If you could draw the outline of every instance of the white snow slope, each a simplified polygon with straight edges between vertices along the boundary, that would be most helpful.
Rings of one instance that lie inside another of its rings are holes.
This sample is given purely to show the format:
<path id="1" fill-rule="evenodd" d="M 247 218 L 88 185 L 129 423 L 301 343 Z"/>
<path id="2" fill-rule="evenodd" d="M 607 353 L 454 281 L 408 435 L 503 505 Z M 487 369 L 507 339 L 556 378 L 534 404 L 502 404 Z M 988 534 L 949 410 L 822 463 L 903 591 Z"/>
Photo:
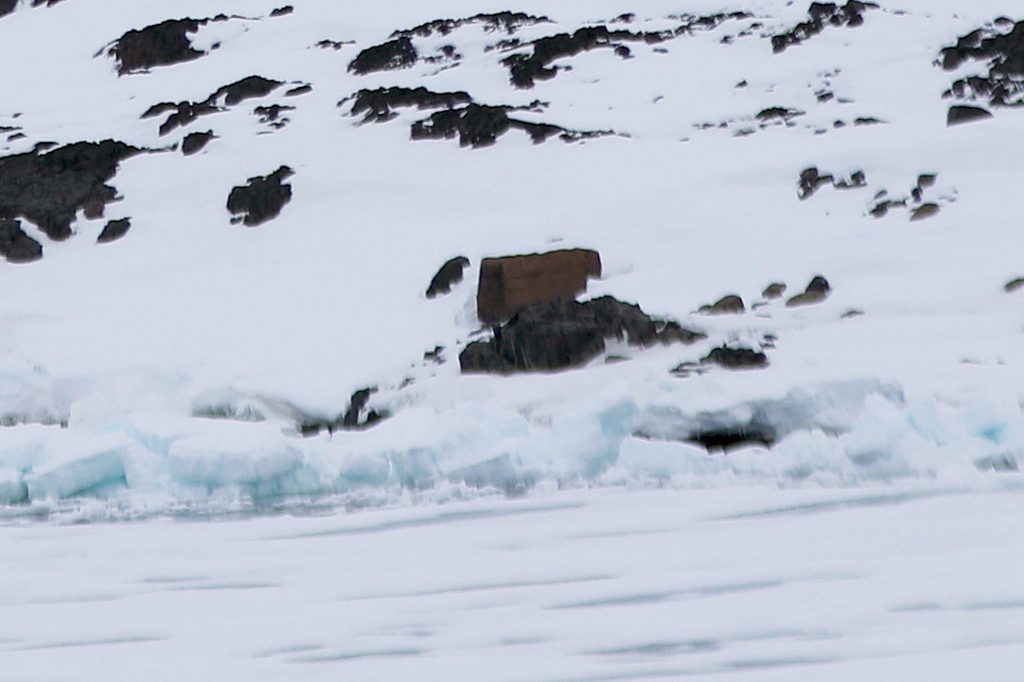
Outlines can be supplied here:
<path id="1" fill-rule="evenodd" d="M 114 139 L 150 151 L 122 161 L 112 181 L 120 197 L 101 220 L 78 214 L 69 239 L 54 242 L 21 215 L 22 228 L 44 247 L 41 261 L 0 267 L 0 680 L 257 679 L 579 680 L 686 677 L 746 680 L 1012 680 L 1024 669 L 1021 497 L 1024 486 L 1024 289 L 1005 286 L 1024 274 L 1018 189 L 1024 168 L 1024 112 L 943 94 L 955 80 L 987 71 L 988 58 L 943 70 L 940 51 L 976 29 L 1008 34 L 1024 8 L 1006 0 L 880 0 L 858 27 L 834 26 L 776 53 L 770 38 L 808 20 L 808 5 L 777 0 L 592 0 L 585 2 L 466 0 L 372 3 L 293 0 L 290 14 L 263 0 L 68 0 L 37 8 L 22 0 L 0 23 L 0 159 L 37 147 Z M 605 269 L 584 297 L 609 294 L 708 335 L 699 343 L 642 349 L 617 344 L 583 368 L 505 376 L 459 374 L 459 351 L 483 336 L 474 301 L 481 258 L 578 247 L 598 250 Z M 349 98 L 360 90 L 397 86 L 470 94 L 477 103 L 514 106 L 518 119 L 605 134 L 569 143 L 509 131 L 485 148 L 462 147 L 457 140 L 410 140 L 410 126 L 434 112 L 403 107 L 392 121 L 362 123 Z M 555 61 L 556 77 L 515 89 L 501 59 L 529 51 L 528 41 L 593 25 L 638 32 L 672 31 L 700 16 L 747 12 L 655 42 L 627 41 L 628 59 L 605 46 Z M 121 76 L 108 50 L 124 33 L 174 19 L 228 16 L 189 35 L 202 58 Z M 347 68 L 360 52 L 424 22 L 509 10 L 549 18 L 508 35 L 477 21 L 411 40 L 422 58 L 413 66 L 358 75 Z M 160 136 L 161 117 L 141 118 L 157 102 L 201 102 L 220 87 L 255 74 L 286 85 Z M 276 218 L 254 228 L 232 223 L 225 203 L 232 188 L 287 164 L 293 196 Z M 777 443 L 710 452 L 685 439 L 695 426 L 740 426 L 754 419 L 777 431 Z M 300 424 L 344 414 L 354 390 L 376 387 L 369 406 L 390 416 L 372 427 L 303 437 Z M 722 345 L 765 351 L 767 368 L 671 373 Z M 797 295 L 817 275 L 832 285 L 825 301 L 797 308 L 761 295 L 775 281 Z M 428 299 L 423 292 L 442 263 L 461 254 L 472 262 L 449 295 Z M 864 184 L 797 197 L 800 173 L 809 168 Z M 711 317 L 696 311 L 730 293 L 743 297 L 746 313 Z M 993 117 L 948 127 L 951 104 L 986 106 Z M 108 219 L 131 217 L 129 233 L 112 243 L 95 242 Z M 192 157 L 171 146 L 206 129 L 216 137 Z M 281 127 L 260 121 L 253 108 L 287 104 Z M 885 198 L 908 202 L 877 219 L 869 211 Z M 917 202 L 910 197 L 920 175 L 936 175 Z M 935 204 L 938 214 L 911 221 L 918 205 Z M 782 119 L 756 116 L 774 106 L 789 110 Z"/>

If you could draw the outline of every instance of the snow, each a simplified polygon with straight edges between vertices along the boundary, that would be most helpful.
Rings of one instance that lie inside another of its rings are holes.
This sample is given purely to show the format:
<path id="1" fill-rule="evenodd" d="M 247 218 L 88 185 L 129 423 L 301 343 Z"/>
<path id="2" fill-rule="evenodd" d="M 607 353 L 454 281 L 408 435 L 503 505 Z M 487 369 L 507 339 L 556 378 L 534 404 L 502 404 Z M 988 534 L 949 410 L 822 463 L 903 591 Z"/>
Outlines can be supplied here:
<path id="1" fill-rule="evenodd" d="M 1001 0 L 886 0 L 857 28 L 833 28 L 774 55 L 769 37 L 806 19 L 808 4 L 771 0 L 624 3 L 463 0 L 369 4 L 292 0 L 293 14 L 269 18 L 281 1 L 68 0 L 0 17 L 0 63 L 6 64 L 0 120 L 26 137 L 0 137 L 0 156 L 31 151 L 37 143 L 117 140 L 156 151 L 122 161 L 104 219 L 78 218 L 68 241 L 54 243 L 24 219 L 21 226 L 45 248 L 41 262 L 0 268 L 0 681 L 158 679 L 503 679 L 947 680 L 1013 679 L 1024 662 L 1021 498 L 1024 482 L 1024 293 L 1003 286 L 1024 274 L 1017 201 L 1024 148 L 1021 112 L 1005 107 L 984 121 L 947 128 L 944 89 L 984 66 L 973 60 L 948 73 L 935 64 L 943 46 L 1020 8 Z M 582 369 L 501 377 L 459 374 L 458 352 L 479 335 L 474 292 L 482 257 L 577 247 L 599 250 L 605 271 L 586 296 L 611 295 L 708 335 L 696 344 L 639 349 L 617 344 Z M 555 23 L 521 27 L 523 42 L 636 12 L 632 32 L 674 29 L 678 17 L 744 10 L 754 15 L 653 45 L 630 43 L 630 60 L 602 48 L 558 61 L 558 76 L 517 91 L 492 44 L 506 37 L 475 24 L 413 42 L 425 57 L 453 44 L 462 60 L 357 76 L 346 70 L 359 51 L 423 22 L 507 10 L 547 16 Z M 404 108 L 392 122 L 361 124 L 341 102 L 359 90 L 391 86 L 469 92 L 479 104 L 541 107 L 515 112 L 521 119 L 614 134 L 570 144 L 508 132 L 492 148 L 462 149 L 455 140 L 410 142 L 409 125 L 431 113 Z M 220 15 L 191 37 L 201 59 L 120 77 L 106 51 L 124 32 L 171 19 Z M 283 88 L 159 136 L 160 118 L 139 118 L 156 102 L 202 101 L 219 88 L 253 74 L 284 82 Z M 294 169 L 292 200 L 274 220 L 253 229 L 231 224 L 224 204 L 232 187 L 284 165 Z M 724 344 L 765 350 L 765 369 L 672 374 Z M 302 424 L 332 421 L 366 387 L 376 387 L 368 405 L 389 417 L 367 429 L 302 434 Z M 879 220 L 867 214 L 883 191 L 900 200 L 925 172 L 938 177 L 923 193 L 941 212 L 920 222 L 898 207 Z M 691 441 L 695 430 L 769 427 L 776 442 L 711 452 Z M 791 308 L 760 296 L 775 281 L 796 295 L 818 274 L 833 288 L 819 305 Z M 840 179 L 862 170 L 867 186 L 796 196 L 800 173 L 810 166 Z M 424 291 L 440 264 L 460 254 L 472 263 L 451 294 L 427 300 Z M 731 293 L 744 298 L 746 314 L 708 317 L 695 311 Z M 192 131 L 217 135 L 202 152 L 188 158 L 168 149 Z M 279 131 L 257 121 L 254 106 L 294 105 Z M 108 219 L 132 218 L 128 235 L 108 245 L 94 243 Z M 762 125 L 755 115 L 770 106 L 797 109 L 790 125 Z M 313 91 L 289 98 L 283 92 L 304 83 Z"/>

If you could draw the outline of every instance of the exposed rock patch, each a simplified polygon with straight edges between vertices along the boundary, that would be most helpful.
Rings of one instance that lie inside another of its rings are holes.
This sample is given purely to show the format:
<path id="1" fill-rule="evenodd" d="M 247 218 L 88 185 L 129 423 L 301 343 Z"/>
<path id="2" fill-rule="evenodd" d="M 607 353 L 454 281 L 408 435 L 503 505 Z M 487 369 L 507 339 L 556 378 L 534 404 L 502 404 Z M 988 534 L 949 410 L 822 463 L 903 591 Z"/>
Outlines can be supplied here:
<path id="1" fill-rule="evenodd" d="M 16 220 L 0 219 L 0 255 L 4 256 L 9 263 L 27 263 L 42 259 L 42 246 L 23 231 L 20 222 Z"/>
<path id="2" fill-rule="evenodd" d="M 803 293 L 790 298 L 786 303 L 786 307 L 795 307 L 817 303 L 825 300 L 831 291 L 831 287 L 826 279 L 820 276 L 815 276 L 808 285 Z"/>
<path id="3" fill-rule="evenodd" d="M 201 116 L 223 111 L 225 107 L 230 107 L 248 99 L 266 96 L 281 86 L 282 82 L 271 80 L 258 76 L 250 76 L 220 88 L 201 103 L 182 102 L 178 103 L 163 102 L 152 106 L 142 115 L 143 119 L 154 117 L 168 112 L 172 112 L 159 129 L 159 135 L 165 135 L 179 127 L 183 127 L 191 123 Z"/>
<path id="4" fill-rule="evenodd" d="M 13 12 L 17 6 L 19 0 L 0 0 L 0 17 L 2 17 Z"/>
<path id="5" fill-rule="evenodd" d="M 1011 293 L 1024 288 L 1024 278 L 1017 278 L 1012 280 L 1005 285 L 1004 289 L 1007 293 Z"/>
<path id="6" fill-rule="evenodd" d="M 571 249 L 544 253 L 491 258 L 486 258 L 481 262 L 477 298 L 477 315 L 482 322 L 491 323 L 505 320 L 532 303 L 562 297 L 574 297 L 586 291 L 588 279 L 601 277 L 602 268 L 598 252 L 585 249 Z"/>
<path id="7" fill-rule="evenodd" d="M 280 116 L 282 112 L 295 110 L 296 107 L 275 104 L 268 106 L 259 106 L 255 108 L 253 113 L 259 117 L 261 123 L 264 123 L 275 129 L 280 129 L 290 123 L 290 119 L 286 117 Z"/>
<path id="8" fill-rule="evenodd" d="M 31 152 L 0 158 L 0 219 L 12 219 L 22 217 L 33 223 L 52 239 L 63 240 L 69 237 L 78 210 L 83 210 L 91 217 L 102 217 L 104 205 L 116 199 L 116 189 L 106 184 L 116 173 L 119 162 L 143 151 L 120 142 L 107 140 L 99 143 L 81 142 L 40 153 L 40 146 Z"/>
<path id="9" fill-rule="evenodd" d="M 684 329 L 678 323 L 652 318 L 636 306 L 606 296 L 582 303 L 567 297 L 533 303 L 517 313 L 505 324 L 495 328 L 493 339 L 469 343 L 460 355 L 460 368 L 465 373 L 508 373 L 528 371 L 552 371 L 582 365 L 605 351 L 605 339 L 623 340 L 634 346 L 650 346 L 655 344 L 676 342 L 691 343 L 704 336 L 699 333 Z"/>
<path id="10" fill-rule="evenodd" d="M 870 9 L 877 9 L 879 5 L 869 2 L 860 2 L 856 0 L 851 0 L 841 7 L 834 3 L 812 2 L 808 10 L 808 20 L 798 24 L 788 32 L 772 36 L 772 42 L 773 52 L 780 53 L 791 46 L 798 45 L 805 40 L 821 33 L 829 25 L 836 27 L 846 26 L 853 28 L 863 25 L 864 21 L 863 14 Z"/>
<path id="11" fill-rule="evenodd" d="M 847 178 L 837 178 L 831 174 L 821 174 L 815 166 L 801 172 L 798 182 L 798 197 L 802 200 L 806 199 L 813 195 L 821 186 L 830 184 L 836 189 L 848 189 L 865 187 L 867 183 L 866 175 L 861 171 L 855 171 Z"/>
<path id="12" fill-rule="evenodd" d="M 964 100 L 985 100 L 992 107 L 1000 107 L 1024 105 L 1024 21 L 1017 21 L 1007 33 L 999 33 L 995 27 L 978 29 L 958 39 L 956 44 L 941 50 L 941 65 L 944 70 L 952 71 L 969 61 L 986 61 L 988 70 L 986 74 L 969 76 L 954 82 L 944 96 Z M 950 117 L 954 114 L 951 108 Z"/>
<path id="13" fill-rule="evenodd" d="M 787 289 L 786 283 L 776 282 L 766 287 L 761 294 L 765 299 L 770 300 L 781 298 Z"/>
<path id="14" fill-rule="evenodd" d="M 965 123 L 992 118 L 993 114 L 986 109 L 978 106 L 960 105 L 955 105 L 950 107 L 947 115 L 947 126 L 952 126 Z"/>
<path id="15" fill-rule="evenodd" d="M 935 203 L 924 203 L 916 208 L 911 212 L 910 219 L 912 221 L 918 221 L 937 215 L 940 211 L 939 205 Z"/>
<path id="16" fill-rule="evenodd" d="M 432 92 L 423 87 L 412 89 L 400 87 L 391 87 L 372 90 L 364 89 L 338 103 L 340 107 L 348 102 L 353 101 L 350 113 L 353 117 L 364 113 L 363 122 L 384 122 L 392 119 L 397 115 L 393 110 L 399 108 L 415 107 L 422 110 L 445 108 L 449 109 L 468 104 L 474 100 L 464 91 L 438 93 Z"/>
<path id="17" fill-rule="evenodd" d="M 276 17 L 285 16 L 294 13 L 294 7 L 290 5 L 286 5 L 272 10 L 269 16 L 272 17 Z"/>
<path id="18" fill-rule="evenodd" d="M 186 135 L 182 142 L 181 147 L 183 155 L 187 156 L 195 154 L 202 150 L 215 136 L 212 130 L 202 132 L 197 132 Z"/>
<path id="19" fill-rule="evenodd" d="M 887 191 L 883 190 L 877 193 L 875 197 L 875 204 L 868 210 L 869 214 L 877 218 L 881 218 L 888 214 L 890 209 L 899 208 L 905 209 L 911 208 L 910 220 L 920 220 L 937 214 L 941 206 L 935 202 L 922 203 L 927 190 L 935 186 L 937 178 L 937 174 L 920 174 L 915 185 L 910 192 L 910 196 L 905 196 L 901 198 L 890 198 Z M 940 197 L 940 199 L 952 200 L 947 197 Z"/>
<path id="20" fill-rule="evenodd" d="M 291 201 L 292 189 L 290 184 L 282 184 L 284 180 L 295 174 L 288 166 L 282 166 L 270 175 L 253 177 L 247 180 L 247 185 L 233 188 L 228 198 L 227 209 L 235 216 L 231 220 L 232 224 L 242 223 L 247 226 L 257 226 L 278 216 L 283 206 Z"/>
<path id="21" fill-rule="evenodd" d="M 470 104 L 466 106 L 437 112 L 426 119 L 413 123 L 411 130 L 412 140 L 458 138 L 460 146 L 478 148 L 493 145 L 499 136 L 514 129 L 527 133 L 535 144 L 542 143 L 555 135 L 567 143 L 612 134 L 611 131 L 575 131 L 551 124 L 529 122 L 508 116 L 515 107 Z"/>
<path id="22" fill-rule="evenodd" d="M 207 53 L 194 49 L 188 36 L 197 32 L 199 28 L 210 23 L 226 21 L 230 18 L 222 14 L 212 18 L 196 19 L 188 18 L 169 20 L 137 30 L 130 30 L 114 43 L 107 54 L 117 60 L 118 74 L 122 75 L 146 71 L 155 66 L 165 66 L 187 62 L 200 58 Z"/>
<path id="23" fill-rule="evenodd" d="M 731 348 L 723 346 L 713 349 L 702 361 L 706 363 L 711 363 L 727 369 L 739 369 L 760 368 L 768 366 L 768 360 L 765 353 L 745 348 Z"/>
<path id="24" fill-rule="evenodd" d="M 470 265 L 469 260 L 461 255 L 446 262 L 432 279 L 426 291 L 426 298 L 431 299 L 441 295 L 449 293 L 454 285 L 462 281 L 464 269 Z"/>
<path id="25" fill-rule="evenodd" d="M 345 412 L 333 420 L 323 420 L 307 419 L 299 424 L 299 432 L 305 436 L 314 436 L 323 431 L 331 432 L 345 430 L 358 430 L 368 428 L 390 416 L 386 410 L 377 410 L 369 407 L 370 398 L 378 391 L 377 387 L 370 387 L 355 391 L 351 397 L 349 405 Z"/>
<path id="26" fill-rule="evenodd" d="M 378 45 L 362 50 L 348 66 L 348 71 L 358 75 L 365 75 L 373 72 L 406 68 L 415 64 L 419 56 L 409 37 L 402 36 Z"/>
<path id="27" fill-rule="evenodd" d="M 508 35 L 512 35 L 522 27 L 553 22 L 545 16 L 535 16 L 522 13 L 505 11 L 497 13 L 481 13 L 464 19 L 440 19 L 422 24 L 411 29 L 395 31 L 391 37 L 417 37 L 426 38 L 438 34 L 442 36 L 446 36 L 455 30 L 469 24 L 481 24 L 486 32 L 502 32 Z"/>
<path id="28" fill-rule="evenodd" d="M 745 312 L 745 307 L 741 297 L 734 295 L 729 295 L 724 297 L 712 305 L 706 305 L 701 307 L 698 312 L 710 315 L 740 314 Z"/>
<path id="29" fill-rule="evenodd" d="M 129 218 L 114 220 L 108 222 L 97 239 L 97 243 L 108 243 L 119 239 L 125 235 L 131 227 L 131 223 Z"/>

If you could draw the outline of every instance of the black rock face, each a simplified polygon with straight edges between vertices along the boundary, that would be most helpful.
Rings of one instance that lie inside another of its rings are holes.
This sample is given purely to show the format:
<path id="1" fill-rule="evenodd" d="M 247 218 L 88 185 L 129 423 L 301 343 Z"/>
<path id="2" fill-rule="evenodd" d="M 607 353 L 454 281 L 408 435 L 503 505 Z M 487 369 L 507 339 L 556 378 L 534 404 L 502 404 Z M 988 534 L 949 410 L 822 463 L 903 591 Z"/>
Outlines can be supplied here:
<path id="1" fill-rule="evenodd" d="M 171 65 L 191 61 L 202 57 L 205 53 L 193 49 L 186 34 L 197 32 L 200 27 L 212 20 L 185 18 L 176 20 L 169 20 L 138 30 L 131 30 L 124 34 L 107 53 L 118 61 L 117 69 L 120 75 L 147 70 L 155 66 Z"/>
<path id="2" fill-rule="evenodd" d="M 259 76 L 250 76 L 220 88 L 201 103 L 182 102 L 178 103 L 163 102 L 152 106 L 142 115 L 143 119 L 158 116 L 169 111 L 173 112 L 159 128 L 159 135 L 165 135 L 179 127 L 184 127 L 201 116 L 221 111 L 223 106 L 232 107 L 248 99 L 266 96 L 281 86 L 282 82 L 270 80 Z"/>
<path id="3" fill-rule="evenodd" d="M 27 263 L 42 259 L 42 247 L 38 242 L 27 235 L 21 228 L 20 221 L 0 219 L 0 255 L 4 256 L 9 263 Z"/>
<path id="4" fill-rule="evenodd" d="M 821 33 L 828 24 L 835 27 L 847 26 L 853 28 L 863 25 L 864 21 L 863 14 L 867 9 L 877 9 L 879 5 L 869 2 L 860 2 L 856 0 L 851 0 L 841 7 L 834 3 L 826 3 L 812 2 L 808 10 L 808 20 L 799 24 L 789 31 L 772 37 L 772 46 L 775 53 L 783 52 L 789 46 L 797 45 L 811 37 Z"/>
<path id="5" fill-rule="evenodd" d="M 568 142 L 609 134 L 609 131 L 571 131 L 555 125 L 529 122 L 513 118 L 507 114 L 514 109 L 510 107 L 470 104 L 463 107 L 436 112 L 427 119 L 414 123 L 411 128 L 412 140 L 435 139 L 459 139 L 460 146 L 478 148 L 493 145 L 500 136 L 512 129 L 521 130 L 529 135 L 535 144 L 542 143 L 554 135 Z"/>
<path id="6" fill-rule="evenodd" d="M 947 116 L 947 126 L 951 126 L 991 118 L 993 117 L 992 113 L 981 107 L 960 105 L 950 106 Z"/>
<path id="7" fill-rule="evenodd" d="M 468 344 L 460 356 L 460 368 L 465 373 L 509 373 L 523 371 L 551 371 L 582 365 L 605 350 L 605 339 L 614 338 L 639 346 L 676 342 L 691 343 L 704 335 L 687 330 L 674 322 L 650 318 L 638 306 L 620 302 L 609 295 L 583 303 L 567 298 L 544 301 L 532 304 L 515 315 L 507 323 L 495 328 L 494 339 Z"/>
<path id="8" fill-rule="evenodd" d="M 97 239 L 97 243 L 108 243 L 119 239 L 125 235 L 131 227 L 131 223 L 129 218 L 109 221 Z"/>
<path id="9" fill-rule="evenodd" d="M 364 49 L 357 56 L 349 65 L 348 70 L 357 75 L 365 75 L 373 72 L 405 68 L 414 65 L 418 58 L 418 54 L 409 38 L 403 36 L 379 45 Z"/>
<path id="10" fill-rule="evenodd" d="M 438 93 L 432 92 L 423 87 L 412 89 L 400 87 L 391 87 L 372 90 L 361 90 L 351 97 L 339 102 L 339 106 L 351 100 L 355 100 L 350 112 L 352 116 L 364 115 L 363 122 L 385 122 L 397 116 L 393 111 L 397 108 L 416 107 L 421 110 L 428 109 L 452 108 L 471 103 L 473 99 L 464 91 Z"/>
<path id="11" fill-rule="evenodd" d="M 0 17 L 2 17 L 13 12 L 18 4 L 18 0 L 0 0 Z"/>
<path id="12" fill-rule="evenodd" d="M 459 256 L 448 261 L 443 265 L 431 281 L 426 293 L 426 297 L 430 299 L 450 292 L 452 286 L 462 281 L 464 269 L 470 265 L 469 260 L 463 256 Z"/>
<path id="13" fill-rule="evenodd" d="M 727 369 L 761 368 L 768 366 L 768 357 L 762 352 L 744 348 L 729 348 L 724 346 L 713 349 L 703 361 L 715 364 Z"/>
<path id="14" fill-rule="evenodd" d="M 610 30 L 605 26 L 582 27 L 572 34 L 564 33 L 542 38 L 532 43 L 533 51 L 529 54 L 514 54 L 501 61 L 509 69 L 511 84 L 518 88 L 532 88 L 537 80 L 548 80 L 557 76 L 557 68 L 550 66 L 557 59 L 574 56 L 582 52 L 604 47 L 613 49 L 625 47 L 620 44 L 627 41 L 654 44 L 670 40 L 676 36 L 673 32 L 645 33 L 636 33 L 624 30 Z M 624 52 L 618 51 L 619 56 L 628 57 L 630 52 L 626 47 Z"/>
<path id="15" fill-rule="evenodd" d="M 82 142 L 64 146 L 40 155 L 38 148 L 32 152 L 0 158 L 0 219 L 23 217 L 39 227 L 50 239 L 63 240 L 71 235 L 71 225 L 80 209 L 89 217 L 102 216 L 104 205 L 116 198 L 116 190 L 106 184 L 116 173 L 119 162 L 142 151 L 120 142 L 108 140 L 99 143 Z"/>
<path id="16" fill-rule="evenodd" d="M 292 193 L 291 184 L 282 184 L 285 179 L 295 174 L 288 166 L 282 166 L 270 175 L 248 178 L 247 185 L 233 188 L 228 199 L 227 208 L 233 214 L 232 223 L 242 223 L 250 227 L 259 225 L 278 216 L 283 206 L 291 200 Z"/>
<path id="17" fill-rule="evenodd" d="M 987 61 L 988 74 L 974 75 L 955 81 L 944 96 L 965 100 L 984 99 L 993 107 L 1024 105 L 1024 21 L 1017 21 L 1007 33 L 997 33 L 995 29 L 978 29 L 958 39 L 956 44 L 941 50 L 941 65 L 946 70 L 954 70 L 970 60 Z"/>
<path id="18" fill-rule="evenodd" d="M 212 130 L 207 130 L 209 131 L 192 133 L 186 136 L 182 141 L 181 148 L 183 155 L 187 156 L 195 154 L 202 150 L 215 136 Z"/>

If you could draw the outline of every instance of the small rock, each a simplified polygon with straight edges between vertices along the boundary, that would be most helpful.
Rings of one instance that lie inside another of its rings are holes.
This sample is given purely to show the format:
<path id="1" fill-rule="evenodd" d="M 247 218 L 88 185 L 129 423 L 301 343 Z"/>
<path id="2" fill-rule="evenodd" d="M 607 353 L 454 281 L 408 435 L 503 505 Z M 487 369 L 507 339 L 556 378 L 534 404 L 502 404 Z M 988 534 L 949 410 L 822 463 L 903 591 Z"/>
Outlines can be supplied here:
<path id="1" fill-rule="evenodd" d="M 462 281 L 464 269 L 470 265 L 470 261 L 462 256 L 460 256 L 446 261 L 431 281 L 426 293 L 426 298 L 431 299 L 439 295 L 448 294 L 451 290 L 452 286 Z"/>
<path id="2" fill-rule="evenodd" d="M 961 105 L 956 105 L 950 107 L 947 117 L 947 126 L 951 126 L 959 124 L 992 118 L 993 116 L 989 111 L 981 107 Z"/>
<path id="3" fill-rule="evenodd" d="M 286 5 L 275 9 L 270 13 L 270 17 L 278 17 L 287 15 L 293 13 L 294 7 L 290 5 Z"/>
<path id="4" fill-rule="evenodd" d="M 6 220 L 0 219 L 0 255 L 4 256 L 9 263 L 27 263 L 41 259 L 43 254 L 41 244 L 29 236 L 22 230 L 20 220 Z"/>
<path id="5" fill-rule="evenodd" d="M 699 312 L 710 315 L 736 314 L 745 313 L 745 308 L 744 303 L 740 297 L 736 295 L 727 295 L 714 304 L 702 306 L 699 310 Z"/>
<path id="6" fill-rule="evenodd" d="M 786 304 L 787 307 L 794 307 L 816 303 L 822 301 L 827 297 L 831 290 L 829 283 L 822 276 L 815 276 L 808 285 L 804 293 L 800 294 L 789 299 Z"/>
<path id="7" fill-rule="evenodd" d="M 937 176 L 936 174 L 922 174 L 918 176 L 917 185 L 918 188 L 925 189 L 934 186 L 936 182 Z"/>
<path id="8" fill-rule="evenodd" d="M 841 317 L 841 319 L 848 319 L 863 316 L 864 312 L 860 310 L 855 309 L 851 309 L 844 313 Z"/>
<path id="9" fill-rule="evenodd" d="M 940 207 L 934 203 L 925 203 L 918 207 L 911 213 L 910 220 L 915 221 L 922 220 L 933 216 L 939 213 Z"/>
<path id="10" fill-rule="evenodd" d="M 188 135 L 183 139 L 181 147 L 183 155 L 187 156 L 195 154 L 202 150 L 214 137 L 213 130 L 208 131 L 192 133 Z"/>
<path id="11" fill-rule="evenodd" d="M 255 226 L 279 216 L 282 207 L 290 201 L 292 194 L 291 185 L 281 182 L 295 173 L 287 166 L 282 166 L 270 175 L 248 178 L 248 185 L 233 188 L 228 198 L 227 209 L 236 216 L 231 219 L 232 224 L 241 222 L 248 226 Z"/>
<path id="12" fill-rule="evenodd" d="M 783 283 L 777 282 L 771 284 L 763 290 L 762 295 L 765 299 L 772 300 L 780 298 L 785 293 L 787 286 Z"/>
<path id="13" fill-rule="evenodd" d="M 1017 278 L 1005 284 L 1004 288 L 1007 293 L 1011 293 L 1023 288 L 1024 288 L 1024 278 Z"/>
<path id="14" fill-rule="evenodd" d="M 129 217 L 117 220 L 112 220 L 108 222 L 97 239 L 97 243 L 108 243 L 121 238 L 127 233 L 131 225 Z"/>
<path id="15" fill-rule="evenodd" d="M 741 369 L 766 367 L 768 363 L 767 355 L 762 352 L 744 348 L 734 349 L 722 346 L 714 349 L 701 362 L 716 364 L 727 369 Z"/>

